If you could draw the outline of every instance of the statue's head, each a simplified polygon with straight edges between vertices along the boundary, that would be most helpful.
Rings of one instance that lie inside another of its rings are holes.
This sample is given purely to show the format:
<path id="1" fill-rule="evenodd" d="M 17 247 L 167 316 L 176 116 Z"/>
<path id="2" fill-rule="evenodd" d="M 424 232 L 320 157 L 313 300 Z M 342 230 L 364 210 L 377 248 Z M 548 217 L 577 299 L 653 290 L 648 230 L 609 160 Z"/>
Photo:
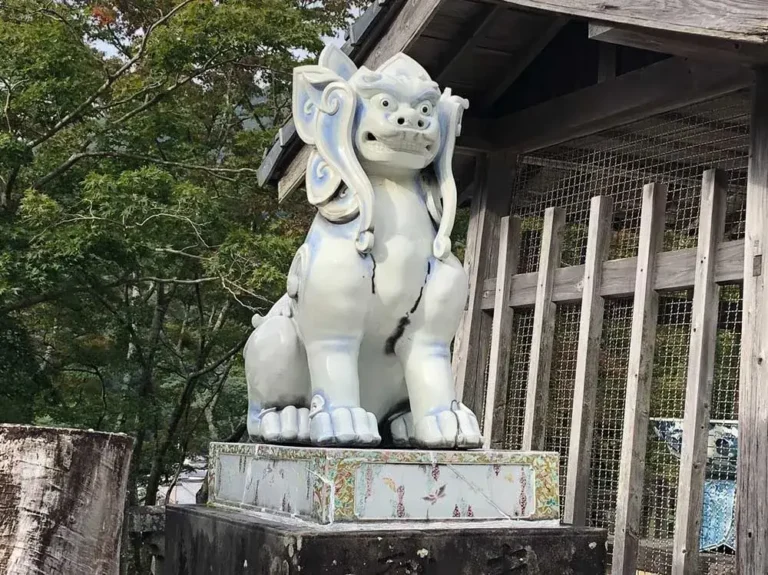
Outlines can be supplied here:
<path id="1" fill-rule="evenodd" d="M 362 68 L 349 79 L 358 99 L 355 124 L 353 130 L 353 140 L 358 156 L 371 164 L 374 169 L 379 165 L 385 169 L 401 169 L 420 170 L 431 164 L 437 155 L 440 143 L 440 126 L 437 115 L 441 95 L 437 85 L 416 62 L 405 55 L 388 62 L 374 73 Z"/>
<path id="2" fill-rule="evenodd" d="M 451 166 L 455 139 L 459 134 L 462 111 L 468 107 L 467 101 L 451 94 L 448 88 L 441 94 L 437 84 L 419 64 L 405 54 L 397 54 L 374 71 L 355 65 L 341 50 L 329 44 L 321 54 L 318 65 L 297 67 L 294 71 L 293 116 L 298 134 L 304 142 L 315 147 L 308 160 L 306 184 L 308 199 L 330 221 L 345 222 L 359 216 L 360 222 L 357 248 L 364 254 L 373 246 L 373 192 L 368 173 L 386 174 L 407 171 L 422 172 L 421 185 L 426 193 L 429 213 L 439 226 L 433 249 L 435 256 L 442 259 L 450 253 L 450 235 L 456 210 L 456 189 Z"/>

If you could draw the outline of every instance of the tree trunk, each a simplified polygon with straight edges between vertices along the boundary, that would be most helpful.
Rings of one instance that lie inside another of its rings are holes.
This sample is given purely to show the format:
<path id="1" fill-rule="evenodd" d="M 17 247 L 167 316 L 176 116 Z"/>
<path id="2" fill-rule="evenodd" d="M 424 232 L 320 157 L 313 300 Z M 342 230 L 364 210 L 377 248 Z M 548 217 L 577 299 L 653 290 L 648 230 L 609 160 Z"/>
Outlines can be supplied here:
<path id="1" fill-rule="evenodd" d="M 120 543 L 127 480 L 133 440 L 127 435 L 16 425 L 0 425 L 0 574 L 9 575 L 50 574 L 116 575 L 119 569 Z"/>

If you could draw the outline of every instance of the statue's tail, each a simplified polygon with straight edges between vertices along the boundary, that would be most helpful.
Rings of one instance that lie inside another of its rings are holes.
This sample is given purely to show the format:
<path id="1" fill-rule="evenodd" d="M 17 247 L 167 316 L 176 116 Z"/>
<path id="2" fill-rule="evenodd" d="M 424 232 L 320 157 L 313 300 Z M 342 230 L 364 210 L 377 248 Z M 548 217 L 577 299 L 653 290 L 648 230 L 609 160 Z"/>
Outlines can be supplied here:
<path id="1" fill-rule="evenodd" d="M 258 314 L 256 314 L 252 316 L 251 322 L 253 329 L 257 328 L 264 322 L 265 318 L 265 317 Z"/>

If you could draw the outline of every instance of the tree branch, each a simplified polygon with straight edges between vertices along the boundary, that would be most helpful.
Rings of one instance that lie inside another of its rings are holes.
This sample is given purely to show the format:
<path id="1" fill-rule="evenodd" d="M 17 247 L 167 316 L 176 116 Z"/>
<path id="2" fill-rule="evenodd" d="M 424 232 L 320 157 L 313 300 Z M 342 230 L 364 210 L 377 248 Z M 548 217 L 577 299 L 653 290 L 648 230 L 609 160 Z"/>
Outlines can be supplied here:
<path id="1" fill-rule="evenodd" d="M 195 0 L 184 0 L 148 27 L 143 37 L 139 48 L 135 55 L 127 61 L 112 74 L 110 74 L 102 85 L 71 112 L 66 115 L 49 130 L 30 143 L 29 148 L 33 149 L 52 137 L 62 129 L 79 118 L 82 113 L 101 96 L 121 77 L 128 71 L 144 56 L 149 39 L 155 29 L 164 24 L 174 15 Z"/>
<path id="2" fill-rule="evenodd" d="M 211 176 L 230 181 L 235 181 L 234 178 L 227 177 L 223 174 L 232 174 L 236 175 L 247 174 L 255 177 L 258 171 L 251 168 L 226 168 L 169 161 L 153 157 L 127 153 L 102 151 L 84 152 L 72 154 L 69 159 L 47 174 L 39 179 L 33 184 L 33 188 L 39 189 L 58 177 L 68 170 L 76 163 L 85 158 L 120 158 L 153 163 L 159 165 L 206 172 Z"/>
<path id="3" fill-rule="evenodd" d="M 242 339 L 232 348 L 216 361 L 204 368 L 192 373 L 187 377 L 190 379 L 197 379 L 213 371 L 239 352 L 245 344 L 250 334 Z"/>
<path id="4" fill-rule="evenodd" d="M 97 284 L 81 286 L 72 286 L 62 289 L 35 295 L 19 301 L 0 306 L 0 314 L 5 314 L 23 310 L 44 303 L 56 300 L 64 296 L 82 293 L 89 292 L 95 289 L 104 290 L 125 285 L 152 282 L 163 284 L 196 285 L 212 281 L 219 281 L 221 277 L 208 277 L 193 279 L 169 278 L 160 278 L 151 277 L 131 278 L 125 278 L 106 284 Z"/>

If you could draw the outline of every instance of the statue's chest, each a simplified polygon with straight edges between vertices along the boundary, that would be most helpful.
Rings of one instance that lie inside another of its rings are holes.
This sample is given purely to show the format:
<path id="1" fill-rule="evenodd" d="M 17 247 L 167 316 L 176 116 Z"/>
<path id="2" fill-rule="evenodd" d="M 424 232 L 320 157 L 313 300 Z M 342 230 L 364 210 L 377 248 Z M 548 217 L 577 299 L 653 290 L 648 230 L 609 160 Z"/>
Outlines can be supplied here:
<path id="1" fill-rule="evenodd" d="M 384 312 L 388 315 L 400 317 L 412 308 L 426 280 L 432 254 L 432 244 L 436 233 L 424 202 L 416 190 L 391 185 L 384 188 L 376 189 L 374 218 L 375 228 L 375 242 L 372 254 L 375 261 L 375 287 L 378 303 L 385 308 Z"/>

